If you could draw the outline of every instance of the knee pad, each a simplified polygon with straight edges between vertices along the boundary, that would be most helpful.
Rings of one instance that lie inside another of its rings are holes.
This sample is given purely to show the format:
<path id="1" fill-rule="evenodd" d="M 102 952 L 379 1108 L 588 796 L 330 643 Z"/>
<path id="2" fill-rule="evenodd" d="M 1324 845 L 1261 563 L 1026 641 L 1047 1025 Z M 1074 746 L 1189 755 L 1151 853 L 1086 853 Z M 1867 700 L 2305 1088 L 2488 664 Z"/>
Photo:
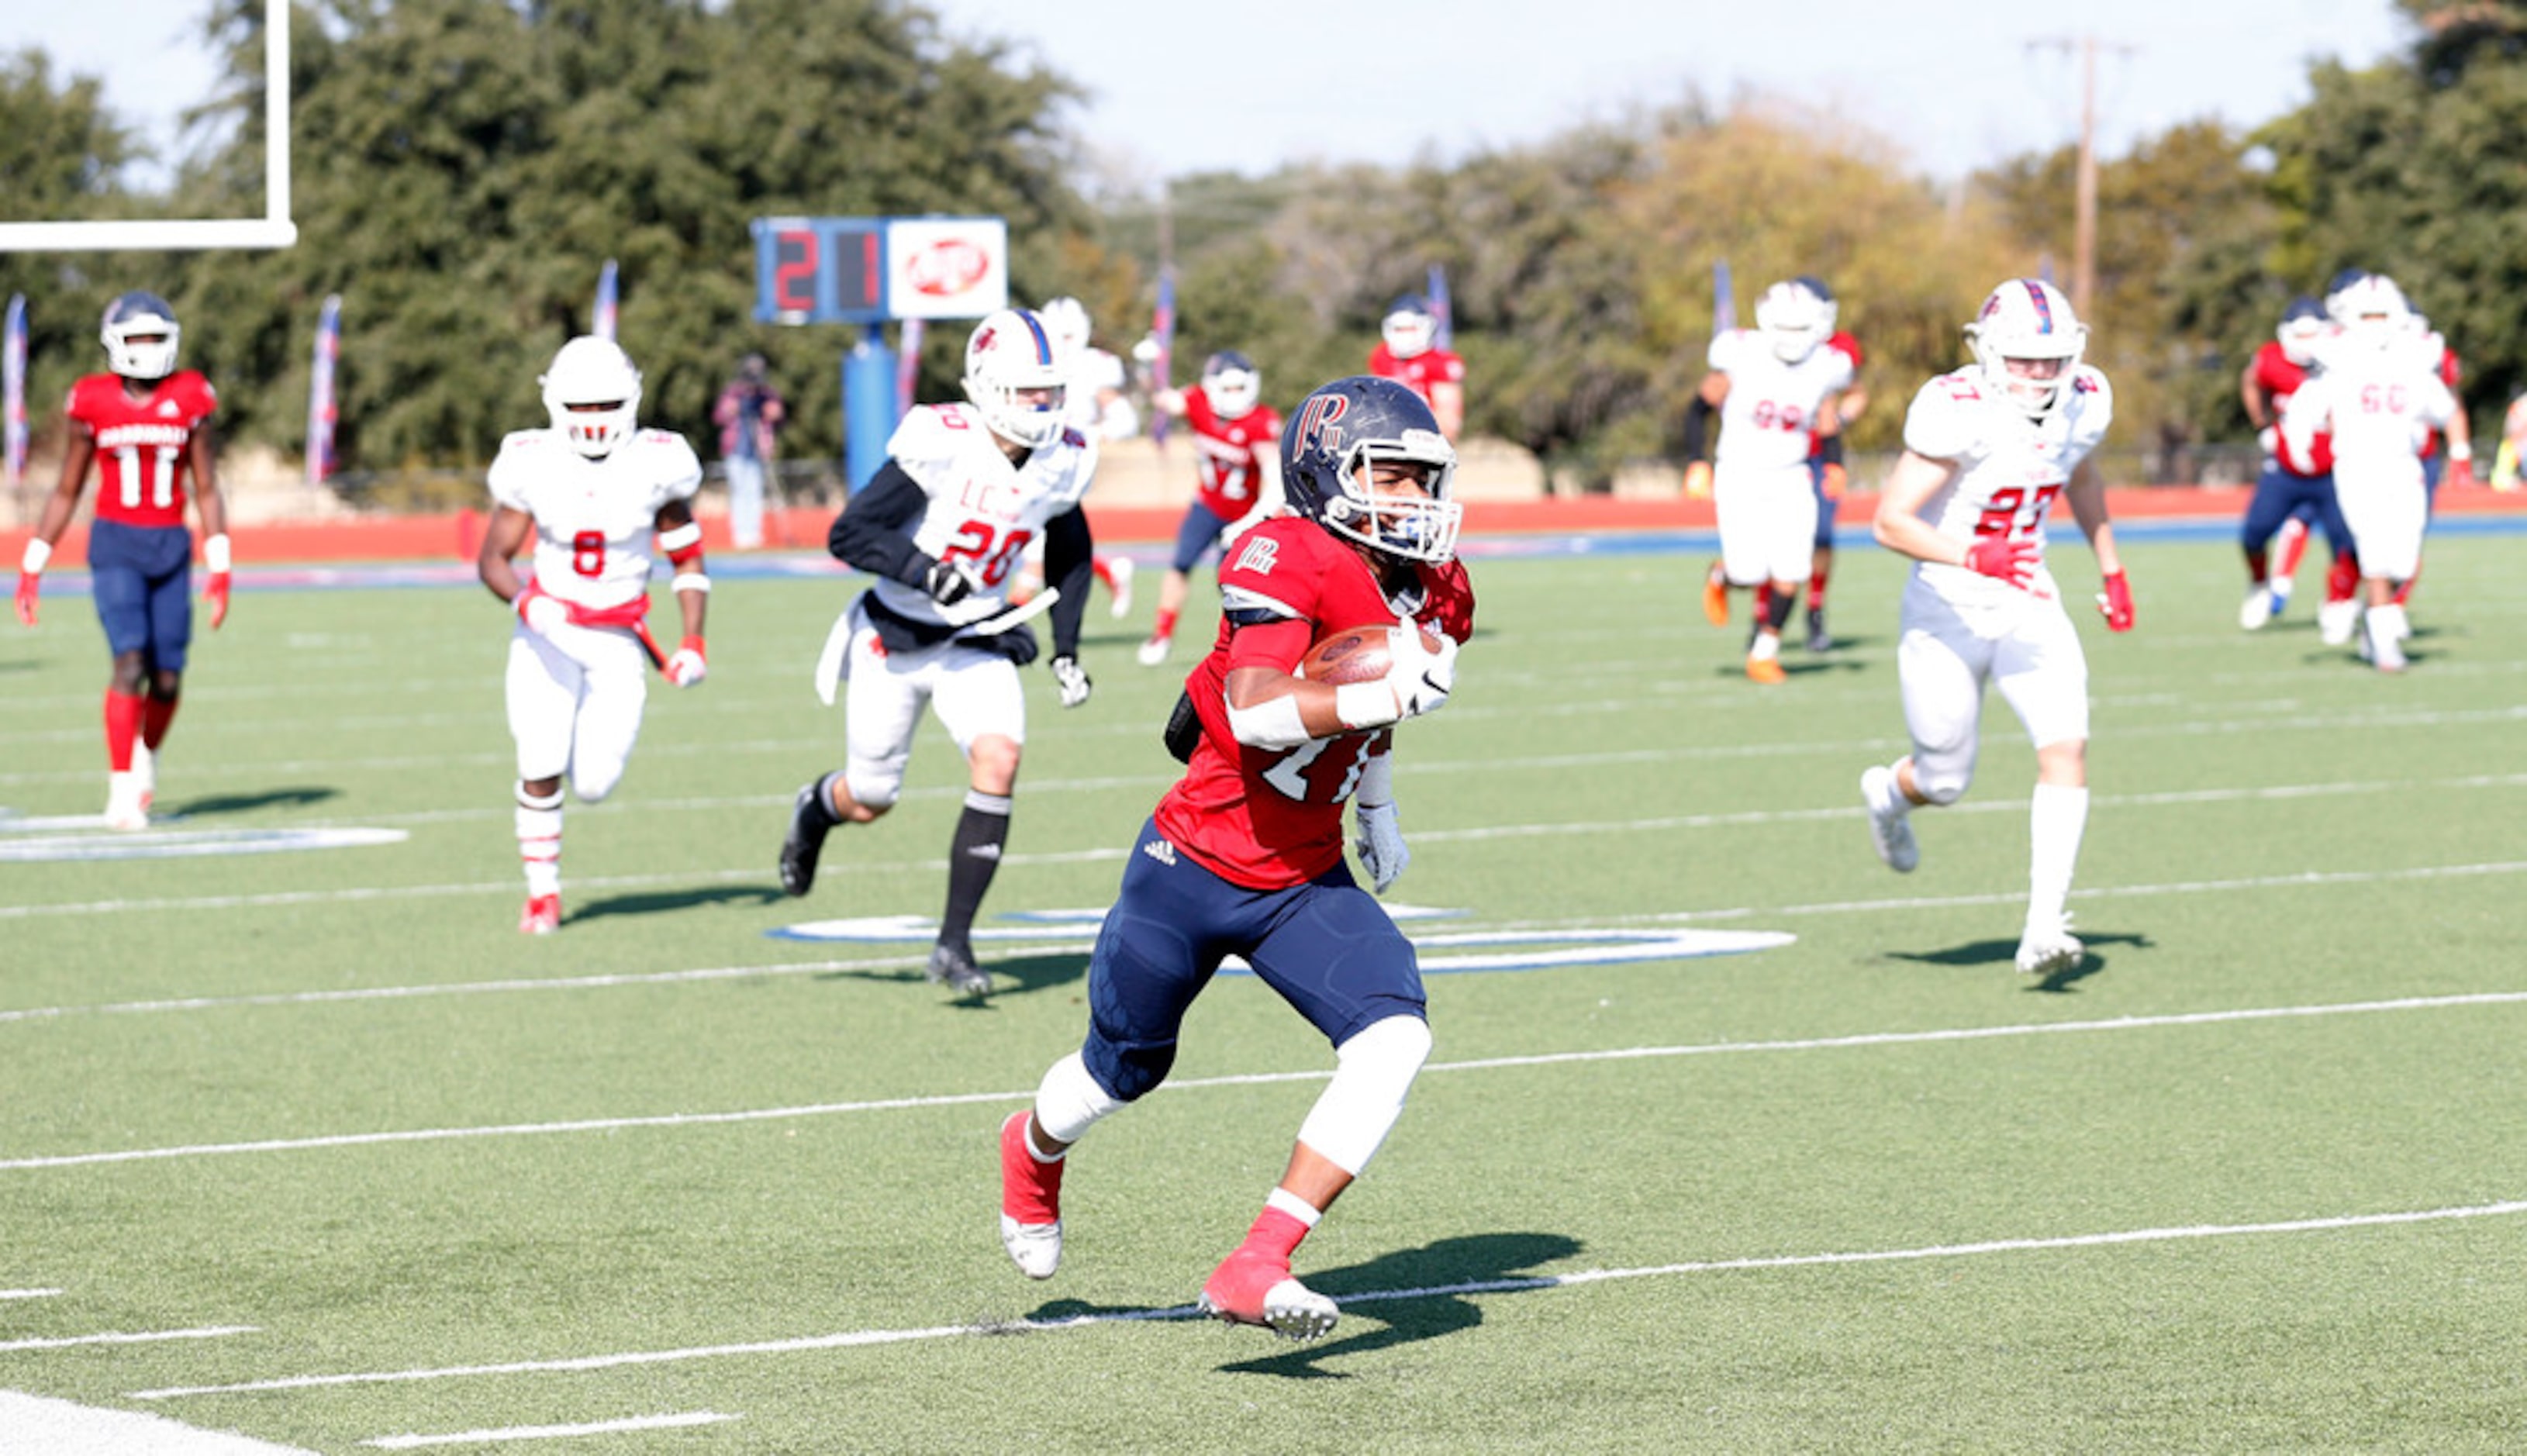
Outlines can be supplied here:
<path id="1" fill-rule="evenodd" d="M 891 809 L 901 797 L 904 765 L 900 763 L 891 769 L 853 763 L 844 771 L 844 784 L 852 800 L 863 807 L 879 811 Z"/>
<path id="2" fill-rule="evenodd" d="M 1087 1070 L 1083 1055 L 1076 1052 L 1053 1065 L 1040 1084 L 1033 1110 L 1039 1128 L 1061 1143 L 1076 1143 L 1094 1123 L 1127 1104 L 1110 1093 Z"/>
<path id="3" fill-rule="evenodd" d="M 612 763 L 586 769 L 574 765 L 571 774 L 572 791 L 583 804 L 591 805 L 601 803 L 619 785 L 626 766 L 623 761 L 617 760 Z"/>
<path id="4" fill-rule="evenodd" d="M 1941 806 L 1952 805 L 1964 796 L 1973 781 L 1973 763 L 1970 757 L 1959 761 L 1925 759 L 1917 755 L 1913 765 L 1915 786 L 1929 804 Z"/>
<path id="5" fill-rule="evenodd" d="M 1080 1055 L 1084 1066 L 1097 1085 L 1120 1104 L 1132 1103 L 1159 1086 L 1170 1071 L 1177 1051 L 1175 1042 L 1138 1046 L 1124 1046 L 1107 1040 L 1092 1029 Z"/>
<path id="6" fill-rule="evenodd" d="M 1298 1139 L 1347 1172 L 1357 1175 L 1378 1149 L 1400 1116 L 1409 1090 L 1429 1054 L 1433 1042 L 1426 1021 L 1416 1015 L 1396 1015 L 1376 1021 L 1339 1047 L 1336 1074 L 1303 1123 Z"/>

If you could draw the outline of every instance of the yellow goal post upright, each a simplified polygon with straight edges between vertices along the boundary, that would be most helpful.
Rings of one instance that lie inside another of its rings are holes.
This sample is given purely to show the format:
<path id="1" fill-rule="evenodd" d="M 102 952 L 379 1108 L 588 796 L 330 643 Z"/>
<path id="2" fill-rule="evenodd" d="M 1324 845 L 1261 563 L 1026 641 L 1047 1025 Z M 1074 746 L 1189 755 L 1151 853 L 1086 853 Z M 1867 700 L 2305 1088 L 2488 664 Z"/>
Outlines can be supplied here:
<path id="1" fill-rule="evenodd" d="M 103 251 L 131 250 L 161 251 L 229 248 L 283 248 L 294 245 L 297 234 L 290 209 L 289 55 L 290 0 L 265 0 L 265 215 L 259 218 L 48 221 L 0 221 L 0 252 Z"/>

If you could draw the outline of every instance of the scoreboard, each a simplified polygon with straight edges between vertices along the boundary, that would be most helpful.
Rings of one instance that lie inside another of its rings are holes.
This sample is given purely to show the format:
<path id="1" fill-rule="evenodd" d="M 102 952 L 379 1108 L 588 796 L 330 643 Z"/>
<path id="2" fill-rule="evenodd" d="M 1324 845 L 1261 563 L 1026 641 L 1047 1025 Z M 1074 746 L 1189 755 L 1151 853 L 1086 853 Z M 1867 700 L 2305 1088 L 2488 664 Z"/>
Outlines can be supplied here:
<path id="1" fill-rule="evenodd" d="M 773 217 L 753 220 L 757 322 L 785 324 L 834 323 L 872 324 L 888 319 L 977 318 L 1007 305 L 1006 224 L 1000 218 L 889 218 Z"/>

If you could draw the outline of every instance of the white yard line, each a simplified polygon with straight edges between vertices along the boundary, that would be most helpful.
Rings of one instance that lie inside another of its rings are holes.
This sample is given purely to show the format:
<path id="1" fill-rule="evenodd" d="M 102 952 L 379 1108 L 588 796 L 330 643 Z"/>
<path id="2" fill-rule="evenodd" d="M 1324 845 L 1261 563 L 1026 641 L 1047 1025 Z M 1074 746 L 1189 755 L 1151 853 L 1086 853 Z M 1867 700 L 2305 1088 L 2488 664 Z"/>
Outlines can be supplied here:
<path id="1" fill-rule="evenodd" d="M 63 1290 L 56 1288 L 30 1288 L 26 1289 L 0 1289 L 0 1301 L 20 1300 L 56 1297 L 62 1294 Z"/>
<path id="2" fill-rule="evenodd" d="M 659 1415 L 588 1423 L 492 1429 L 441 1434 L 404 1434 L 374 1438 L 361 1442 L 363 1446 L 393 1450 L 417 1449 L 442 1445 L 490 1443 L 690 1428 L 743 1419 L 735 1415 L 707 1411 Z"/>
<path id="3" fill-rule="evenodd" d="M 2237 1223 L 2138 1228 L 2050 1237 L 2018 1237 L 1906 1248 L 1743 1257 L 1352 1293 L 1338 1297 L 1343 1307 L 1476 1294 L 1545 1290 L 1628 1280 L 1726 1273 L 1949 1259 L 2233 1237 L 2285 1235 L 2514 1216 L 2527 1212 L 2527 1200 L 2486 1204 Z M 571 1373 L 729 1357 L 777 1355 L 959 1337 L 1073 1329 L 1099 1325 L 1197 1318 L 1195 1306 L 1182 1305 L 1104 1312 L 1049 1321 L 1020 1320 L 900 1329 L 866 1329 L 797 1338 L 485 1365 L 294 1377 L 231 1384 L 170 1387 L 130 1392 L 129 1399 L 145 1400 L 366 1384 L 400 1383 L 517 1374 Z"/>
<path id="4" fill-rule="evenodd" d="M 2253 1021 L 2415 1012 L 2527 1004 L 2527 991 L 2463 994 L 2362 1002 L 2236 1009 L 2142 1016 L 1755 1041 L 1633 1047 L 1470 1060 L 1427 1065 L 1426 1074 L 1571 1064 L 1809 1051 L 2153 1029 Z M 734 1111 L 341 1134 L 302 1138 L 129 1149 L 0 1160 L 0 1171 L 9 1171 L 372 1145 L 696 1126 L 1024 1101 L 1034 1094 L 1031 1087 Z M 1170 1079 L 1160 1090 L 1180 1093 L 1212 1088 L 1326 1080 L 1328 1068 Z"/>
<path id="5" fill-rule="evenodd" d="M 84 1406 L 71 1401 L 0 1389 L 0 1451 L 16 1456 L 311 1456 L 315 1453 L 225 1432 L 200 1430 L 160 1416 Z"/>
<path id="6" fill-rule="evenodd" d="M 0 1342 L 0 1353 L 9 1353 L 101 1345 L 134 1344 L 214 1338 L 258 1332 L 255 1326 L 211 1326 L 177 1330 L 129 1332 L 111 1331 L 83 1335 L 23 1339 Z"/>

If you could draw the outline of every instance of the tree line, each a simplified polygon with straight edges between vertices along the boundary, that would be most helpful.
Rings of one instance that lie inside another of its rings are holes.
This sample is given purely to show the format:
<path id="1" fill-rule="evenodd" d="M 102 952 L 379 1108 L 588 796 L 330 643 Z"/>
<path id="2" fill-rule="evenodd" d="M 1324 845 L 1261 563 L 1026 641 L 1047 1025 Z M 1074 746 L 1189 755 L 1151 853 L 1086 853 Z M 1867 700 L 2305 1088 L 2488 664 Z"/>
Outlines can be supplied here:
<path id="1" fill-rule="evenodd" d="M 1627 463 L 1673 455 L 1713 325 L 1712 265 L 1731 264 L 1742 311 L 1772 279 L 1813 273 L 1831 283 L 1881 402 L 1853 427 L 1857 448 L 1892 448 L 1912 386 L 1962 361 L 1958 328 L 1993 282 L 2071 256 L 2072 148 L 2030 154 L 1951 185 L 1921 177 L 1883 137 L 1773 101 L 1716 107 L 1693 95 L 1522 145 L 1400 167 L 1301 165 L 1259 178 L 1210 174 L 1174 179 L 1164 199 L 1098 193 L 1064 116 L 1081 93 L 1006 43 L 957 36 L 912 0 L 309 0 L 292 8 L 293 249 L 165 254 L 0 254 L 0 291 L 29 296 L 37 431 L 71 378 L 97 367 L 93 322 L 114 292 L 147 286 L 178 305 L 187 356 L 221 387 L 227 436 L 301 451 L 313 329 L 324 296 L 344 295 L 338 455 L 353 469 L 478 468 L 506 431 L 542 422 L 534 380 L 558 343 L 585 328 L 602 261 L 620 262 L 620 336 L 645 372 L 645 417 L 704 439 L 711 400 L 741 352 L 765 352 L 794 402 L 793 455 L 839 455 L 841 330 L 755 326 L 749 219 L 776 214 L 995 214 L 1008 219 L 1017 297 L 1080 296 L 1118 351 L 1148 327 L 1164 240 L 1177 280 L 1179 376 L 1215 348 L 1245 350 L 1279 402 L 1362 364 L 1388 302 L 1444 267 L 1469 374 L 1470 428 L 1528 446 L 1567 482 L 1599 487 Z M 2102 164 L 2090 357 L 2116 380 L 2120 445 L 2176 458 L 2186 444 L 2244 439 L 2236 376 L 2291 297 L 2352 266 L 2393 273 L 2466 359 L 2470 406 L 2488 419 L 2526 382 L 2527 0 L 2450 6 L 2396 0 L 2415 38 L 2406 52 L 2364 71 L 2315 64 L 2307 105 L 2244 133 L 2210 120 L 2178 126 Z M 87 78 L 58 77 L 40 52 L 0 57 L 0 186 L 19 219 L 256 215 L 262 208 L 261 0 L 205 0 L 200 33 L 226 60 L 221 92 L 193 118 L 215 141 L 154 191 L 130 183 L 140 147 Z M 922 398 L 954 395 L 963 330 L 935 329 L 920 362 Z"/>

